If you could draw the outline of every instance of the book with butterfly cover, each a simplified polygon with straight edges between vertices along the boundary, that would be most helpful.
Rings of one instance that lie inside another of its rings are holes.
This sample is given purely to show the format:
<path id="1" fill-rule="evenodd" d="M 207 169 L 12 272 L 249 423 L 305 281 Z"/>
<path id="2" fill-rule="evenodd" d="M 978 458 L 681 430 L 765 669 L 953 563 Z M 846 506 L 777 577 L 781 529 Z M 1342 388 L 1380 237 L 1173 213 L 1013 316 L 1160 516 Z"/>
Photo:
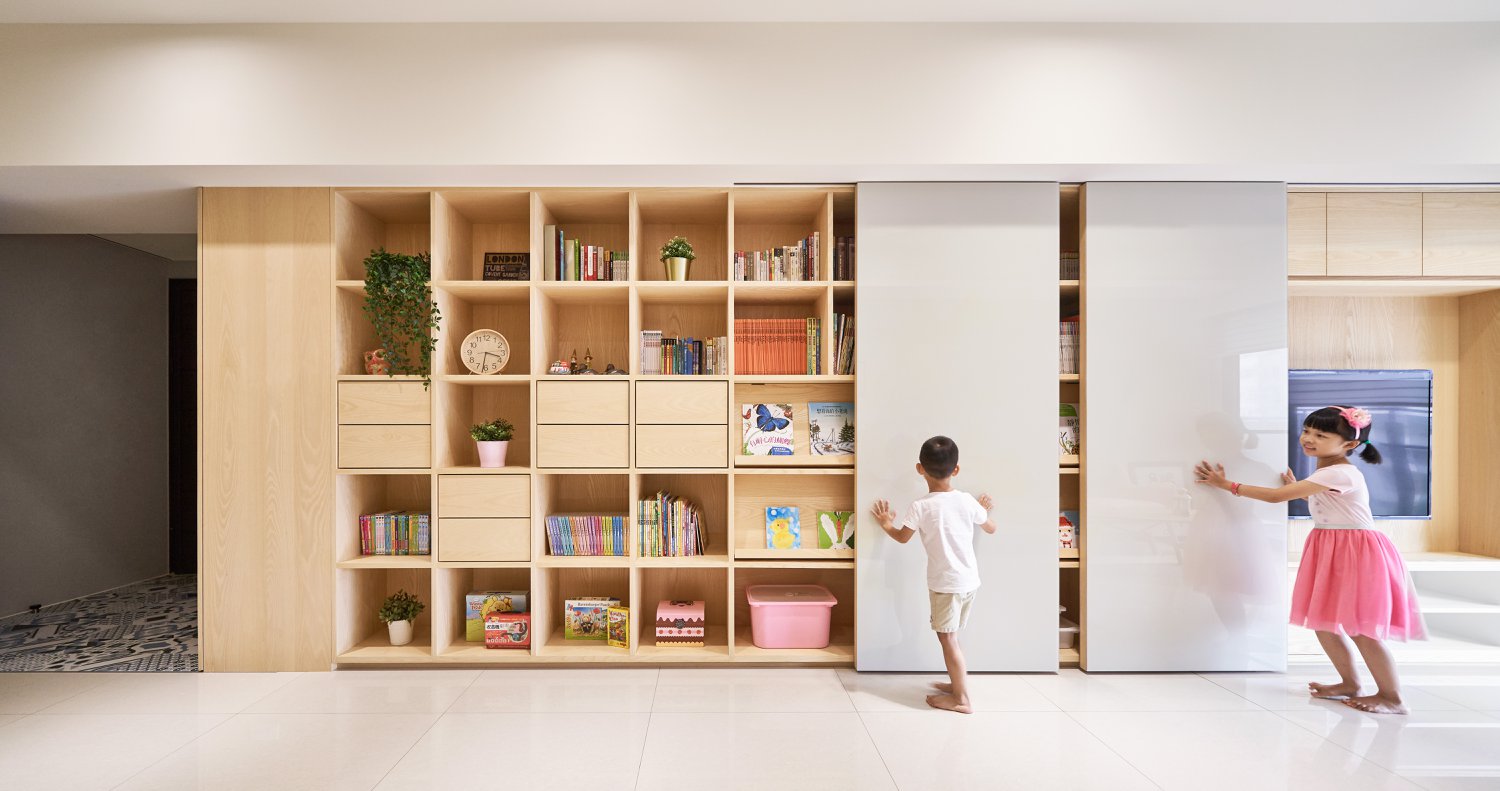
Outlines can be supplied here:
<path id="1" fill-rule="evenodd" d="M 812 453 L 816 455 L 851 455 L 855 454 L 854 404 L 849 402 L 810 402 L 808 406 L 809 434 Z"/>
<path id="2" fill-rule="evenodd" d="M 794 452 L 794 441 L 792 427 L 793 411 L 790 404 L 742 404 L 742 421 L 743 435 L 741 455 L 752 456 L 791 456 Z"/>

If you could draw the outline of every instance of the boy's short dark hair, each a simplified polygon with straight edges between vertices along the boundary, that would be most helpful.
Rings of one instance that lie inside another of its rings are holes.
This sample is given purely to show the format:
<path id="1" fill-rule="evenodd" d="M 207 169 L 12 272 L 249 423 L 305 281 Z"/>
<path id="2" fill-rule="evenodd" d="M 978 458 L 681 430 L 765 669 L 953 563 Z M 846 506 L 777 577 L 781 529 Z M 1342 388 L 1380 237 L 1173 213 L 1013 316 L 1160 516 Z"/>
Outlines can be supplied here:
<path id="1" fill-rule="evenodd" d="M 928 475 L 935 479 L 946 479 L 951 476 L 958 462 L 958 449 L 955 442 L 946 436 L 934 436 L 923 443 L 919 455 L 919 462 Z"/>

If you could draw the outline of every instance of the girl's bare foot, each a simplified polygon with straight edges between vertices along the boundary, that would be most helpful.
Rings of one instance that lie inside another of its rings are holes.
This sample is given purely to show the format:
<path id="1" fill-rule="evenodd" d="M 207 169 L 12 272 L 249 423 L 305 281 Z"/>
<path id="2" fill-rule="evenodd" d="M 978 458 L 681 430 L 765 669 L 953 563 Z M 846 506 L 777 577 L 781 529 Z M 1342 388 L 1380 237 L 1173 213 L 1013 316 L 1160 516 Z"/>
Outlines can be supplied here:
<path id="1" fill-rule="evenodd" d="M 966 702 L 961 702 L 950 694 L 942 694 L 940 695 L 932 695 L 925 698 L 928 705 L 934 708 L 966 714 L 971 713 L 970 705 Z"/>
<path id="2" fill-rule="evenodd" d="M 940 692 L 951 695 L 953 691 L 951 682 L 933 682 L 930 686 Z"/>
<path id="3" fill-rule="evenodd" d="M 1344 704 L 1364 712 L 1382 714 L 1392 714 L 1403 715 L 1409 712 L 1399 699 L 1393 699 L 1385 697 L 1377 693 L 1376 695 L 1355 697 L 1344 700 Z"/>
<path id="4" fill-rule="evenodd" d="M 1359 691 L 1359 685 L 1355 683 L 1348 683 L 1342 682 L 1334 684 L 1322 684 L 1313 682 L 1308 685 L 1312 697 L 1324 699 L 1345 699 L 1355 696 Z"/>

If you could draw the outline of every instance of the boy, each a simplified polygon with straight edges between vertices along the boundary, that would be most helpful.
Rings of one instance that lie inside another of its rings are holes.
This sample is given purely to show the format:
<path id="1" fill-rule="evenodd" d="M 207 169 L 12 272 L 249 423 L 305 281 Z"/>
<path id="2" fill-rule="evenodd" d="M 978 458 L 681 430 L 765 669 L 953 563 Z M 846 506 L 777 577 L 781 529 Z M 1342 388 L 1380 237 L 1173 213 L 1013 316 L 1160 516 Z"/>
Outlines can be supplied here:
<path id="1" fill-rule="evenodd" d="M 986 494 L 976 498 L 952 488 L 951 479 L 959 472 L 957 444 L 945 436 L 935 436 L 923 443 L 916 468 L 927 484 L 929 494 L 911 504 L 899 530 L 895 527 L 894 513 L 888 501 L 878 499 L 871 510 L 885 532 L 901 544 L 919 534 L 928 556 L 927 579 L 930 593 L 931 623 L 940 643 L 951 683 L 933 685 L 942 693 L 926 697 L 929 706 L 966 714 L 971 712 L 966 683 L 964 659 L 958 641 L 958 630 L 965 625 L 980 581 L 973 546 L 974 525 L 979 525 L 989 535 L 998 529 L 988 515 L 993 500 Z"/>

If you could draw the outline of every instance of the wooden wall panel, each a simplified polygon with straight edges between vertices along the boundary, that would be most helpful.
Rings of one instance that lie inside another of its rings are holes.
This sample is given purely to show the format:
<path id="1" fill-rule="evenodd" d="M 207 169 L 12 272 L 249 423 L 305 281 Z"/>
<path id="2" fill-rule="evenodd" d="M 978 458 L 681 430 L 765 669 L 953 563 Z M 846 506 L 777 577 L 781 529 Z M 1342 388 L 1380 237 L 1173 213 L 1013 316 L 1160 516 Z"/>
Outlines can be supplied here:
<path id="1" fill-rule="evenodd" d="M 1288 193 L 1288 274 L 1292 276 L 1322 276 L 1328 274 L 1327 261 L 1328 245 L 1327 230 L 1327 193 Z"/>
<path id="2" fill-rule="evenodd" d="M 1327 275 L 1332 276 L 1420 276 L 1422 272 L 1422 195 L 1418 193 L 1336 193 L 1327 193 Z"/>
<path id="3" fill-rule="evenodd" d="M 1463 421 L 1461 442 L 1458 453 L 1460 484 L 1458 547 L 1460 551 L 1500 557 L 1500 485 L 1500 451 L 1500 422 L 1496 419 L 1500 393 L 1500 290 L 1459 298 L 1459 360 L 1463 370 L 1459 401 Z"/>
<path id="4" fill-rule="evenodd" d="M 1428 193 L 1423 195 L 1423 274 L 1429 276 L 1500 276 L 1500 192 L 1481 193 Z"/>
<path id="5" fill-rule="evenodd" d="M 1432 520 L 1380 520 L 1378 526 L 1389 534 L 1403 552 L 1453 551 L 1459 546 L 1459 413 L 1461 385 L 1458 299 L 1452 298 L 1294 297 L 1289 300 L 1289 362 L 1291 368 L 1432 369 L 1434 381 Z M 1305 520 L 1293 520 L 1290 548 L 1298 553 L 1310 524 Z M 1379 426 L 1372 440 L 1379 447 Z"/>
<path id="6" fill-rule="evenodd" d="M 332 523 L 335 399 L 332 377 L 332 255 L 331 190 L 323 188 L 203 189 L 200 198 L 200 661 L 204 671 L 323 671 L 332 665 L 332 544 L 327 530 Z"/>

